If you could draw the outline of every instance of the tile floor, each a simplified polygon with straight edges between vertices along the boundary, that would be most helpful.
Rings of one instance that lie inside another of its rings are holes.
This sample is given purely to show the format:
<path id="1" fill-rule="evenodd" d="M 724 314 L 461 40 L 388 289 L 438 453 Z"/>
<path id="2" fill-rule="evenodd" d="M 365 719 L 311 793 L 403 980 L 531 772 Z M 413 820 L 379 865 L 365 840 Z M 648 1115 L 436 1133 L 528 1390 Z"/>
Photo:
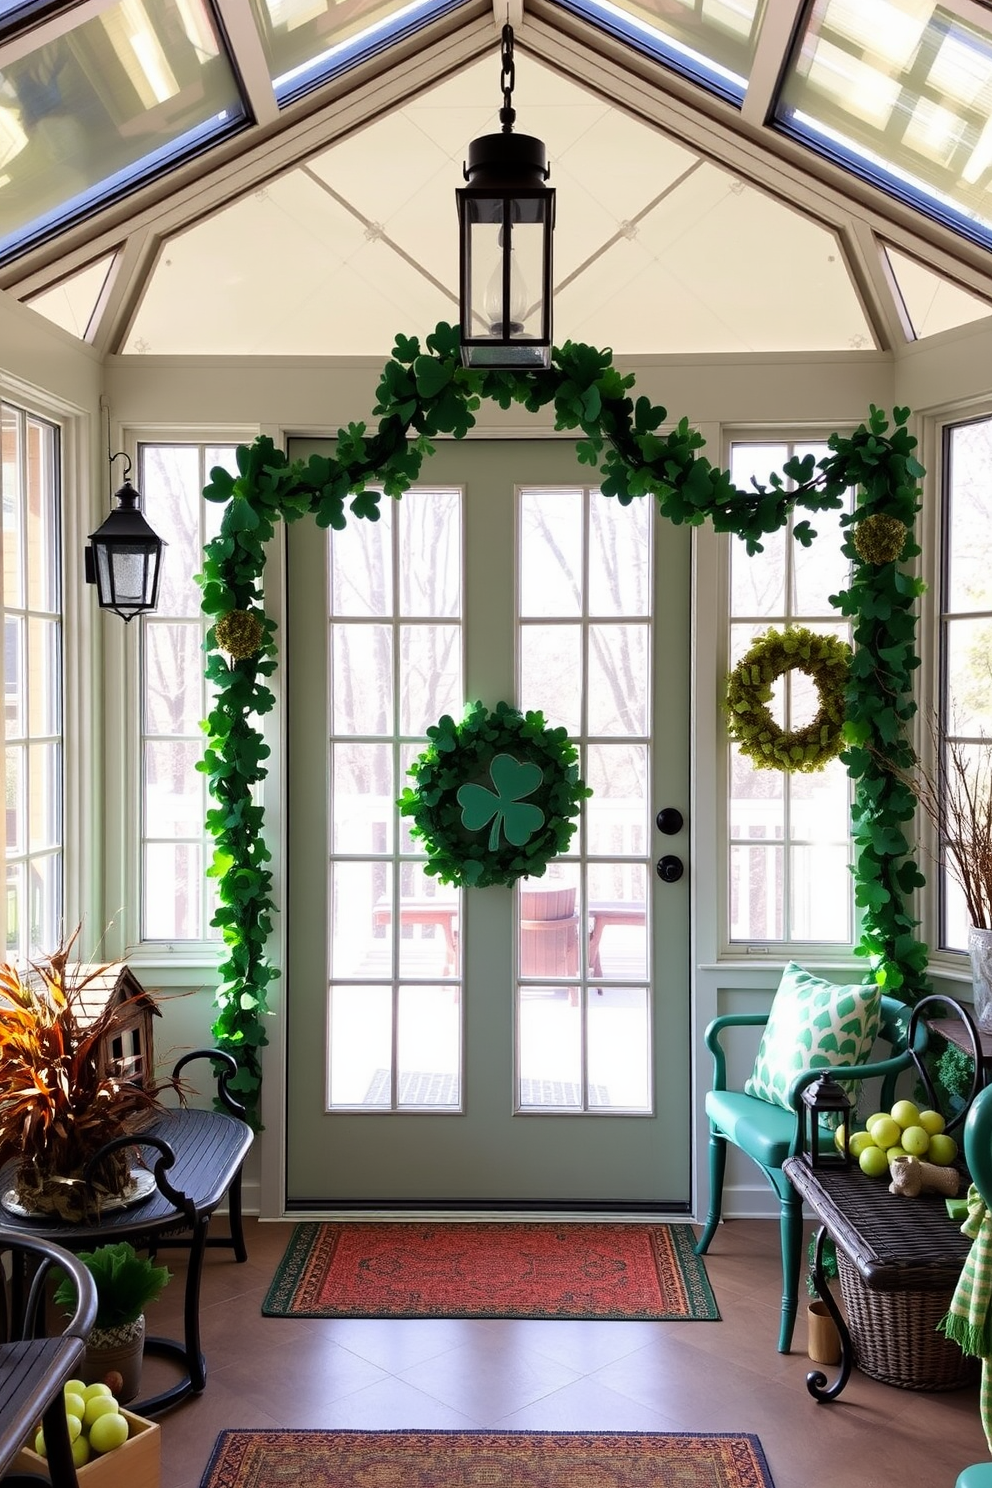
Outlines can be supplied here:
<path id="1" fill-rule="evenodd" d="M 777 1224 L 764 1221 L 732 1221 L 721 1227 L 705 1264 L 723 1319 L 718 1322 L 663 1323 L 623 1322 L 296 1320 L 262 1318 L 261 1303 L 290 1233 L 290 1225 L 247 1221 L 249 1262 L 238 1266 L 225 1249 L 208 1251 L 202 1291 L 202 1335 L 208 1370 L 207 1390 L 162 1416 L 163 1488 L 197 1488 L 220 1429 L 252 1426 L 375 1429 L 599 1429 L 653 1431 L 747 1431 L 759 1435 L 776 1488 L 950 1488 L 962 1466 L 989 1458 L 979 1420 L 977 1387 L 941 1395 L 897 1390 L 855 1372 L 839 1402 L 817 1405 L 806 1391 L 805 1321 L 797 1327 L 796 1350 L 786 1357 L 776 1352 L 780 1282 Z M 176 1278 L 149 1314 L 150 1332 L 181 1335 L 184 1252 L 162 1253 Z M 149 1358 L 142 1389 L 163 1388 L 169 1366 Z"/>

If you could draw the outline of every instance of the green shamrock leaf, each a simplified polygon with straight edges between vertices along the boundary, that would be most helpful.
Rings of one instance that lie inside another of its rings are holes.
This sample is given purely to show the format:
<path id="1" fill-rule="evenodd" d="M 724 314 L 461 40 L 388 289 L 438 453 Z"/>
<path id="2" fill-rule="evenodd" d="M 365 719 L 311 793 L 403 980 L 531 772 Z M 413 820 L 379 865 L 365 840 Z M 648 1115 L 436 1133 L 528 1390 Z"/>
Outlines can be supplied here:
<path id="1" fill-rule="evenodd" d="M 457 799 L 462 808 L 462 824 L 470 831 L 482 830 L 492 820 L 488 851 L 494 852 L 498 849 L 501 826 L 509 844 L 521 847 L 541 828 L 545 820 L 544 812 L 537 806 L 523 802 L 522 798 L 532 794 L 541 784 L 544 772 L 533 762 L 522 762 L 507 754 L 495 755 L 490 764 L 490 773 L 495 789 L 471 783 L 462 785 L 457 792 Z"/>

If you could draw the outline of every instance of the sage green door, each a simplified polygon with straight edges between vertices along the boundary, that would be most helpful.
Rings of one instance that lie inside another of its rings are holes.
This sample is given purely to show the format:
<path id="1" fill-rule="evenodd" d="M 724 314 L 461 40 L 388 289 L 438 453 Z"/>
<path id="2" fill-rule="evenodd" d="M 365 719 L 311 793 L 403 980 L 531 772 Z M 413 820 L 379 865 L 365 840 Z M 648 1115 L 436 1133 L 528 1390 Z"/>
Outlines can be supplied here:
<path id="1" fill-rule="evenodd" d="M 302 521 L 289 530 L 287 678 L 288 710 L 288 1205 L 303 1208 L 687 1209 L 689 1194 L 689 875 L 664 883 L 654 871 L 660 855 L 685 860 L 687 829 L 663 836 L 654 822 L 660 807 L 686 808 L 688 793 L 689 534 L 657 521 L 646 500 L 624 508 L 592 487 L 570 444 L 509 441 L 443 443 L 402 502 L 384 501 L 380 522 L 356 521 L 330 536 Z M 501 700 L 543 713 L 550 727 L 564 726 L 580 750 L 582 776 L 593 790 L 567 852 L 544 873 L 514 886 L 457 891 L 424 873 L 425 851 L 394 807 L 431 723 L 478 700 L 491 709 Z M 320 445 L 294 441 L 293 457 Z"/>

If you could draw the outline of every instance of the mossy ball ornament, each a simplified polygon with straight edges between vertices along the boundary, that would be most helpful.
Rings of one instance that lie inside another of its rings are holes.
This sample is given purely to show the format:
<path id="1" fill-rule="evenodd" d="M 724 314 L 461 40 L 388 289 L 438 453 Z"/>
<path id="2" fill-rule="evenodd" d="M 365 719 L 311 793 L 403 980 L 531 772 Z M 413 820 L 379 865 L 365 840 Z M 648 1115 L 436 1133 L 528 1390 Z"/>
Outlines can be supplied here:
<path id="1" fill-rule="evenodd" d="M 772 628 L 758 638 L 731 674 L 727 685 L 728 732 L 743 754 L 757 767 L 807 773 L 819 770 L 839 755 L 844 745 L 845 698 L 852 649 L 836 636 L 796 627 L 779 631 Z M 789 731 L 777 723 L 768 708 L 776 679 L 794 669 L 807 674 L 816 686 L 819 704 L 815 717 L 804 727 Z"/>
<path id="2" fill-rule="evenodd" d="M 578 752 L 563 727 L 550 728 L 539 710 L 523 713 L 501 701 L 491 712 L 480 702 L 470 703 L 460 723 L 445 714 L 427 730 L 429 744 L 407 771 L 415 784 L 404 789 L 397 804 L 402 815 L 412 818 L 411 835 L 423 844 L 429 857 L 424 871 L 444 883 L 458 887 L 510 885 L 522 877 L 541 877 L 552 858 L 567 850 L 576 828 L 581 802 L 592 793 L 578 777 Z"/>

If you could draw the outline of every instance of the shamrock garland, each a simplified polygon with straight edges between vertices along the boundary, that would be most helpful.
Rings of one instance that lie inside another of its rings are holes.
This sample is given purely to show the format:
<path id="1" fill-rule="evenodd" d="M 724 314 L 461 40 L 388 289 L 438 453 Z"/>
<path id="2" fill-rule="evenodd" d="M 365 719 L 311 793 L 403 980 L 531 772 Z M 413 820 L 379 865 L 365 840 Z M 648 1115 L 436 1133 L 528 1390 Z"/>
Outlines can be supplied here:
<path id="1" fill-rule="evenodd" d="M 894 428 L 878 408 L 850 437 L 830 436 L 828 457 L 793 459 L 767 482 L 742 490 L 698 452 L 705 441 L 685 418 L 663 433 L 668 413 L 646 397 L 628 397 L 635 379 L 614 369 L 611 352 L 569 342 L 554 351 L 551 369 L 522 371 L 466 369 L 461 364 L 457 329 L 441 322 L 425 341 L 399 336 L 379 381 L 374 432 L 359 422 L 339 431 L 333 456 L 293 462 L 265 436 L 237 450 L 237 475 L 215 467 L 203 496 L 225 506 L 219 534 L 205 548 L 201 582 L 208 629 L 206 674 L 215 690 L 202 769 L 215 804 L 207 814 L 220 907 L 213 923 L 221 928 L 227 954 L 218 970 L 216 1042 L 239 1060 L 239 1073 L 231 1082 L 257 1125 L 268 984 L 279 974 L 265 955 L 274 905 L 262 810 L 253 800 L 270 752 L 256 723 L 275 703 L 263 680 L 275 670 L 274 624 L 262 611 L 261 579 L 275 522 L 313 516 L 319 526 L 341 529 L 351 517 L 376 521 L 381 497 L 398 497 L 414 483 L 437 435 L 465 436 L 483 399 L 536 412 L 553 405 L 557 430 L 577 430 L 577 458 L 595 470 L 603 494 L 624 504 L 650 496 L 664 519 L 734 533 L 752 554 L 800 508 L 810 512 L 841 507 L 846 489 L 858 487 L 858 507 L 846 526 L 880 514 L 905 525 L 902 561 L 918 554 L 912 533 L 923 469 L 912 453 L 917 442 L 906 428 L 909 409 L 895 409 Z M 872 543 L 875 563 L 860 555 L 849 533 L 842 550 L 852 563 L 852 584 L 832 602 L 854 621 L 855 652 L 847 687 L 844 761 L 855 782 L 856 899 L 863 918 L 858 954 L 868 957 L 878 983 L 913 997 L 926 989 L 926 946 L 917 940 L 907 897 L 923 882 L 904 830 L 916 807 L 910 789 L 901 783 L 913 758 L 905 729 L 913 713 L 915 601 L 923 585 Z M 251 655 L 224 654 L 216 625 L 235 610 L 261 619 L 262 642 Z M 807 547 L 816 534 L 804 519 L 793 526 L 794 538 Z"/>
<path id="2" fill-rule="evenodd" d="M 542 877 L 550 858 L 568 849 L 582 800 L 592 794 L 578 777 L 578 753 L 563 727 L 549 729 L 541 711 L 522 713 L 501 701 L 492 713 L 479 701 L 469 705 L 460 724 L 446 714 L 426 732 L 431 743 L 408 770 L 416 786 L 405 788 L 398 802 L 401 813 L 412 818 L 411 835 L 421 840 L 428 855 L 425 871 L 447 885 L 479 887 L 511 884 L 525 876 Z"/>
<path id="3" fill-rule="evenodd" d="M 817 772 L 841 753 L 850 647 L 836 636 L 815 633 L 805 628 L 789 627 L 783 633 L 772 628 L 758 638 L 730 675 L 727 689 L 728 733 L 757 768 L 773 768 L 788 772 Z M 776 679 L 791 670 L 801 670 L 815 682 L 820 700 L 816 715 L 807 725 L 789 732 L 776 723 L 768 706 Z"/>

